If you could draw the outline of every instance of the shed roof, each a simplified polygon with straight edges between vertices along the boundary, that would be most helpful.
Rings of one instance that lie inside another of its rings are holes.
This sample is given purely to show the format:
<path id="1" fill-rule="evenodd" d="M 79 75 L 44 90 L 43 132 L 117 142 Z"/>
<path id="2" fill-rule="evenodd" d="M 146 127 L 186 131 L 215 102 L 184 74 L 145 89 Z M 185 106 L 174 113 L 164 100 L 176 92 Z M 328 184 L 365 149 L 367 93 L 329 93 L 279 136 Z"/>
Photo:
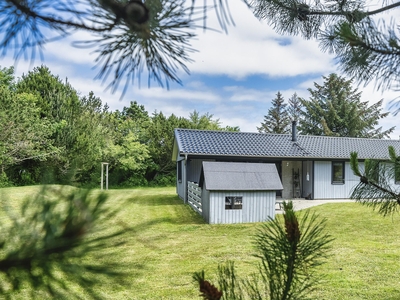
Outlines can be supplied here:
<path id="1" fill-rule="evenodd" d="M 257 163 L 244 163 L 222 162 L 212 162 L 204 161 L 203 166 L 202 177 L 201 184 L 204 179 L 204 185 L 207 190 L 233 190 L 237 191 L 262 190 L 282 190 L 283 188 L 275 164 Z"/>
<path id="2" fill-rule="evenodd" d="M 297 141 L 293 142 L 291 134 L 275 134 L 217 131 L 182 129 L 175 129 L 175 146 L 173 159 L 176 159 L 176 154 L 185 155 L 208 156 L 235 156 L 269 158 L 293 158 L 316 159 L 350 159 L 350 152 L 358 152 L 358 159 L 363 159 L 372 158 L 385 160 L 389 158 L 388 153 L 388 147 L 393 146 L 398 154 L 400 151 L 400 141 L 387 139 L 374 139 L 301 135 L 297 135 Z"/>

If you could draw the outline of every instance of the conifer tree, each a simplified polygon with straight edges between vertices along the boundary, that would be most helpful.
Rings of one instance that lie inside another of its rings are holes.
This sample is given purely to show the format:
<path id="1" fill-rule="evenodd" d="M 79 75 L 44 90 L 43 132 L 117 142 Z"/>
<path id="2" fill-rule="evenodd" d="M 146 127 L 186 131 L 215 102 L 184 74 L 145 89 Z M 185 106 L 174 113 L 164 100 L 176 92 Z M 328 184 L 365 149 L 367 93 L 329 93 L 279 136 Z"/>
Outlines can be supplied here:
<path id="1" fill-rule="evenodd" d="M 400 205 L 400 193 L 396 184 L 400 182 L 400 157 L 396 152 L 393 146 L 388 146 L 389 159 L 386 163 L 373 159 L 365 159 L 363 168 L 359 168 L 358 156 L 356 152 L 351 153 L 350 164 L 353 173 L 360 178 L 360 181 L 352 191 L 351 198 L 354 199 L 362 204 L 378 210 L 378 212 L 385 216 L 399 211 Z"/>
<path id="2" fill-rule="evenodd" d="M 308 89 L 311 95 L 309 100 L 301 98 L 300 101 L 304 108 L 299 128 L 302 134 L 353 137 L 376 138 L 381 138 L 388 137 L 390 133 L 394 130 L 394 126 L 384 131 L 381 127 L 377 127 L 379 120 L 387 116 L 389 112 L 382 112 L 382 100 L 368 107 L 368 101 L 361 101 L 361 92 L 352 88 L 352 80 L 348 80 L 335 74 L 331 74 L 327 77 L 323 77 L 325 82 L 321 85 L 314 83 L 315 89 Z"/>
<path id="3" fill-rule="evenodd" d="M 241 280 L 236 274 L 234 262 L 229 262 L 225 265 L 218 265 L 218 284 L 214 284 L 206 279 L 204 271 L 194 273 L 193 279 L 198 284 L 202 299 L 213 300 L 239 300 L 252 299 L 285 300 L 306 299 L 309 292 L 316 288 L 320 278 L 314 271 L 315 267 L 323 264 L 328 255 L 333 238 L 325 232 L 326 219 L 320 219 L 317 214 L 307 211 L 301 215 L 293 210 L 293 202 L 283 202 L 283 217 L 271 219 L 261 225 L 254 238 L 254 243 L 256 250 L 255 256 L 260 260 L 257 272 L 245 280 Z"/>
<path id="4" fill-rule="evenodd" d="M 227 26 L 234 23 L 229 12 L 228 1 L 215 0 L 213 5 L 208 5 L 207 1 L 185 0 L 174 1 L 170 0 L 98 0 L 64 1 L 36 0 L 27 1 L 13 0 L 0 1 L 0 28 L 4 33 L 0 39 L 0 50 L 3 55 L 9 50 L 14 52 L 17 59 L 24 56 L 33 57 L 41 52 L 46 43 L 57 38 L 64 37 L 76 31 L 85 31 L 93 34 L 94 38 L 79 45 L 86 47 L 94 47 L 99 67 L 98 77 L 105 80 L 109 75 L 113 77 L 110 86 L 115 90 L 122 79 L 126 80 L 126 87 L 133 82 L 143 73 L 162 85 L 172 81 L 180 82 L 179 69 L 189 72 L 186 64 L 191 62 L 190 52 L 196 51 L 189 44 L 195 36 L 196 21 L 199 14 L 204 20 L 203 28 L 207 28 L 206 19 L 209 12 L 215 12 L 222 29 L 227 32 Z M 366 83 L 375 79 L 382 88 L 389 88 L 398 84 L 400 80 L 400 73 L 398 67 L 400 60 L 400 44 L 399 33 L 396 22 L 382 22 L 382 13 L 391 12 L 400 7 L 400 3 L 382 2 L 378 8 L 365 0 L 337 0 L 322 2 L 318 0 L 305 1 L 297 0 L 236 0 L 245 2 L 258 19 L 266 20 L 279 34 L 299 35 L 307 39 L 315 38 L 320 44 L 320 49 L 334 54 L 339 65 L 346 74 Z"/>
<path id="5" fill-rule="evenodd" d="M 297 93 L 294 93 L 290 99 L 289 97 L 288 104 L 288 109 L 287 109 L 289 116 L 292 121 L 299 121 L 301 117 L 301 113 L 302 105 L 300 101 L 300 99 L 297 95 Z"/>
<path id="6" fill-rule="evenodd" d="M 278 92 L 275 99 L 272 100 L 272 107 L 268 110 L 268 114 L 264 116 L 264 122 L 262 122 L 260 127 L 257 128 L 259 132 L 270 133 L 276 133 L 280 134 L 289 132 L 289 128 L 290 120 L 289 115 L 287 109 L 287 104 L 285 103 L 281 93 Z"/>

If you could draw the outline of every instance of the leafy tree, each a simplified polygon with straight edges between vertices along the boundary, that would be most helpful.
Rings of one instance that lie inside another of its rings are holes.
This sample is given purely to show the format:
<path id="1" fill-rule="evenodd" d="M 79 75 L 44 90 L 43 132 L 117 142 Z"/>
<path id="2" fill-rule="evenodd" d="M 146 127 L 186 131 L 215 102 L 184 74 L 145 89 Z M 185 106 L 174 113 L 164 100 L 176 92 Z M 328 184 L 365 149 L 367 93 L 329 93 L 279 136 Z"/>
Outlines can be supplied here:
<path id="1" fill-rule="evenodd" d="M 28 161 L 44 161 L 50 158 L 59 156 L 59 149 L 54 144 L 51 137 L 55 129 L 49 121 L 41 118 L 41 112 L 39 102 L 39 98 L 34 94 L 22 92 L 17 94 L 14 87 L 14 77 L 13 68 L 0 70 L 0 78 L 2 78 L 0 85 L 0 165 L 0 172 L 3 183 L 7 177 L 12 177 L 10 169 L 14 168 L 18 170 L 19 177 L 23 175 L 30 177 L 21 166 Z M 8 176 L 5 174 L 7 170 Z"/>
<path id="2" fill-rule="evenodd" d="M 209 130 L 220 130 L 220 123 L 219 119 L 212 120 L 213 116 L 214 115 L 207 113 L 203 115 L 201 115 L 198 111 L 194 110 L 193 112 L 189 114 L 189 116 L 190 128 L 194 129 Z"/>
<path id="3" fill-rule="evenodd" d="M 132 131 L 124 135 L 117 141 L 108 143 L 103 152 L 103 161 L 107 161 L 109 164 L 109 179 L 111 185 L 120 186 L 144 186 L 148 184 L 145 176 L 147 171 L 152 164 L 150 158 L 149 151 L 147 145 L 139 142 L 137 135 Z M 98 171 L 96 172 L 97 179 L 99 177 Z"/>
<path id="4" fill-rule="evenodd" d="M 16 85 L 17 92 L 21 92 L 32 93 L 38 96 L 42 117 L 56 122 L 60 122 L 67 118 L 63 115 L 68 111 L 72 115 L 79 105 L 79 97 L 77 92 L 67 81 L 63 82 L 59 77 L 52 74 L 48 67 L 42 65 L 23 75 Z"/>
<path id="5" fill-rule="evenodd" d="M 240 132 L 240 127 L 238 126 L 231 126 L 227 125 L 226 127 L 221 130 L 225 131 L 236 132 Z"/>
<path id="6" fill-rule="evenodd" d="M 38 99 L 38 104 L 42 120 L 47 120 L 55 130 L 51 136 L 54 146 L 58 148 L 60 152 L 58 156 L 41 164 L 32 164 L 28 161 L 24 167 L 32 169 L 31 171 L 40 169 L 53 172 L 54 178 L 57 182 L 76 180 L 80 182 L 88 179 L 88 172 L 98 165 L 101 160 L 102 150 L 110 133 L 107 126 L 102 123 L 105 122 L 104 115 L 107 111 L 107 106 L 103 106 L 101 100 L 91 93 L 88 96 L 80 97 L 76 91 L 67 81 L 63 82 L 58 76 L 54 76 L 46 66 L 36 67 L 25 75 L 16 83 L 16 91 L 19 93 L 25 92 L 34 94 Z"/>
<path id="7" fill-rule="evenodd" d="M 221 299 L 225 300 L 238 299 L 266 299 L 275 300 L 304 299 L 310 291 L 316 288 L 319 277 L 312 273 L 315 267 L 322 264 L 328 253 L 332 239 L 329 235 L 324 232 L 325 220 L 319 220 L 317 214 L 311 214 L 307 211 L 300 219 L 295 211 L 294 213 L 292 201 L 283 204 L 284 208 L 283 218 L 272 219 L 262 224 L 255 237 L 256 256 L 262 261 L 258 264 L 258 272 L 246 280 L 240 280 L 236 275 L 233 261 L 224 265 L 220 265 L 218 269 L 218 287 L 206 280 L 204 271 L 193 274 L 195 281 L 199 284 L 202 299 Z"/>
<path id="8" fill-rule="evenodd" d="M 147 142 L 146 132 L 151 123 L 151 119 L 148 112 L 145 109 L 144 105 L 139 105 L 136 101 L 132 102 L 131 100 L 129 107 L 124 107 L 121 113 L 122 119 L 128 124 L 129 130 L 133 132 L 138 135 L 139 139 L 143 144 Z"/>
<path id="9" fill-rule="evenodd" d="M 148 130 L 148 145 L 151 158 L 153 162 L 152 166 L 148 171 L 147 177 L 149 181 L 162 178 L 163 177 L 167 178 L 168 185 L 174 183 L 176 167 L 175 163 L 171 160 L 174 142 L 174 128 L 190 128 L 190 123 L 186 118 L 178 117 L 173 114 L 167 117 L 161 112 L 155 111 L 151 118 L 151 124 Z"/>
<path id="10" fill-rule="evenodd" d="M 300 99 L 301 103 L 304 108 L 303 113 L 303 117 L 300 121 L 299 131 L 304 134 L 335 136 L 360 137 L 371 138 L 381 138 L 388 137 L 390 133 L 394 130 L 394 127 L 384 130 L 380 127 L 376 128 L 379 120 L 387 116 L 388 112 L 382 113 L 382 100 L 370 106 L 367 101 L 361 102 L 361 93 L 352 88 L 352 81 L 331 73 L 328 77 L 323 77 L 325 82 L 321 85 L 314 83 L 315 89 L 308 89 L 311 95 L 310 100 Z"/>
<path id="11" fill-rule="evenodd" d="M 14 88 L 15 79 L 14 72 L 14 68 L 12 67 L 8 67 L 10 68 L 0 68 L 0 86 L 11 89 Z"/>
<path id="12" fill-rule="evenodd" d="M 276 96 L 272 101 L 272 107 L 268 110 L 268 114 L 264 116 L 264 122 L 262 122 L 260 127 L 257 128 L 259 132 L 270 133 L 276 133 L 280 134 L 289 132 L 289 128 L 290 120 L 287 108 L 287 104 L 285 103 L 283 97 L 279 91 Z"/>

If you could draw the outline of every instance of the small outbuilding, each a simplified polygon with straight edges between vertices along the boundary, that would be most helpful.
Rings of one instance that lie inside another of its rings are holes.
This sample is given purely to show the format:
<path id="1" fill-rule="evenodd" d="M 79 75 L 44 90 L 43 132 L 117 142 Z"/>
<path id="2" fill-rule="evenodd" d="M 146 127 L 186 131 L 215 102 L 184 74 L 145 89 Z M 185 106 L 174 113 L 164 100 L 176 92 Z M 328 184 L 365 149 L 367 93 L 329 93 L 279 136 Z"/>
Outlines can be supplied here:
<path id="1" fill-rule="evenodd" d="M 277 189 L 282 191 L 283 187 L 278 173 L 275 164 L 265 163 L 213 162 L 209 161 L 203 161 L 199 185 L 201 189 L 201 207 L 198 211 L 208 223 L 212 224 L 221 223 L 227 224 L 232 223 L 238 223 L 261 222 L 266 221 L 269 217 L 274 218 L 275 214 L 276 194 Z"/>

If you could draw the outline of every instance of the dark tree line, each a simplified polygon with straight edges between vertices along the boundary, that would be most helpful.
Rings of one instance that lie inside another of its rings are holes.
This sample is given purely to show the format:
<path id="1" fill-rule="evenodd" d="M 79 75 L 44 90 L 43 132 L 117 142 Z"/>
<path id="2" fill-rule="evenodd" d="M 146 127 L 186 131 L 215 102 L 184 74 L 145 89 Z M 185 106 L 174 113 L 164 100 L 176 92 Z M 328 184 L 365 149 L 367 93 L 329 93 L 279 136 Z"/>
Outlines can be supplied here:
<path id="1" fill-rule="evenodd" d="M 97 186 L 100 181 L 100 162 L 110 162 L 110 186 L 128 186 L 167 185 L 175 183 L 175 166 L 171 160 L 174 139 L 173 132 L 174 128 L 187 128 L 225 130 L 240 130 L 236 128 L 222 128 L 219 121 L 210 114 L 201 115 L 195 111 L 187 118 L 172 115 L 166 116 L 161 112 L 156 111 L 149 115 L 144 106 L 134 102 L 120 111 L 112 111 L 97 97 L 92 93 L 82 96 L 67 82 L 53 75 L 47 67 L 41 66 L 34 69 L 18 79 L 14 78 L 13 68 L 4 68 L 0 70 L 0 127 L 0 161 L 1 185 L 22 185 L 44 183 L 72 183 Z"/>

